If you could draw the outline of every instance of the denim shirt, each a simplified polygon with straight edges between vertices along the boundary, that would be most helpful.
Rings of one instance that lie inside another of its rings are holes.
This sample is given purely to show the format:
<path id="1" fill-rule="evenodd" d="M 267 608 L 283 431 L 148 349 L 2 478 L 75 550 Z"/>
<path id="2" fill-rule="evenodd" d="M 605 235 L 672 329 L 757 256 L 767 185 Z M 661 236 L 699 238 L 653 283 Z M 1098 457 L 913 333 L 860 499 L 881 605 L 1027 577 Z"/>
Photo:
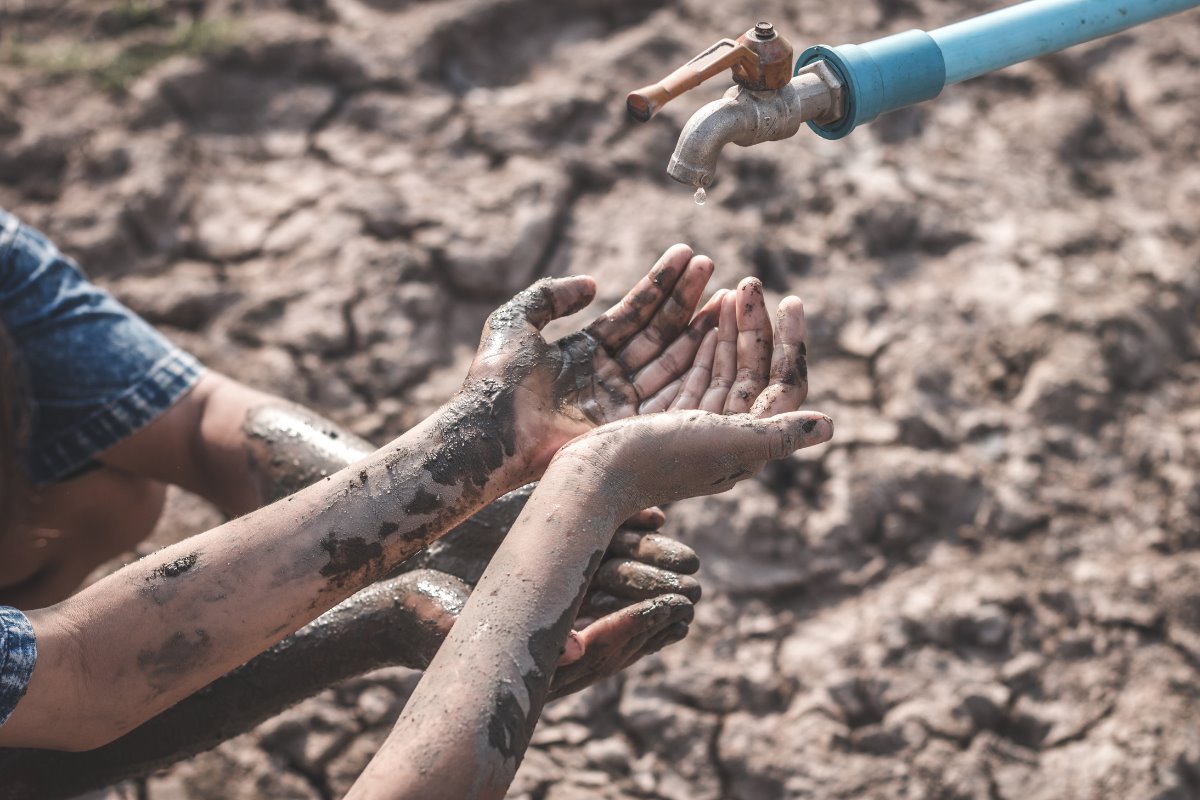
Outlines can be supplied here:
<path id="1" fill-rule="evenodd" d="M 47 238 L 0 208 L 0 321 L 5 325 L 24 375 L 0 375 L 0 380 L 23 380 L 32 421 L 25 459 L 27 478 L 37 487 L 79 475 L 97 466 L 95 457 L 154 420 L 194 386 L 204 370 L 197 360 L 170 343 L 160 333 L 105 291 L 90 283 L 75 263 L 61 254 Z"/>
<path id="2" fill-rule="evenodd" d="M 0 606 L 0 725 L 4 724 L 25 692 L 31 677 L 36 657 L 36 645 L 33 630 L 26 616 L 14 608 Z"/>

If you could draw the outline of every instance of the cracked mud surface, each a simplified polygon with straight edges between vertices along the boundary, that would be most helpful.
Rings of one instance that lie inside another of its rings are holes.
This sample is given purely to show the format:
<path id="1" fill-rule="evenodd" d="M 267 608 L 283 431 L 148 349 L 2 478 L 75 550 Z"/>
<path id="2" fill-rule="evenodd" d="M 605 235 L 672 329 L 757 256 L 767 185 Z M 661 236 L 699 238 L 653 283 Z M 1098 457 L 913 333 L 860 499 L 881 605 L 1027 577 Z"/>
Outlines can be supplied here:
<path id="1" fill-rule="evenodd" d="M 716 260 L 715 287 L 753 272 L 773 296 L 798 291 L 810 315 L 811 405 L 837 420 L 836 442 L 778 465 L 728 494 L 676 506 L 666 528 L 700 551 L 705 592 L 690 638 L 605 684 L 549 706 L 510 797 L 549 800 L 577 798 L 1188 798 L 1200 790 L 1200 260 L 1200 18 L 1195 13 L 946 90 L 939 101 L 886 118 L 837 143 L 811 136 L 726 152 L 704 208 L 663 174 L 678 131 L 693 109 L 721 93 L 721 81 L 674 102 L 647 126 L 624 118 L 624 92 L 665 74 L 710 42 L 768 18 L 799 47 L 941 24 L 998 5 L 980 0 L 878 0 L 853 3 L 420 0 L 198 0 L 130 22 L 89 2 L 0 3 L 0 39 L 24 45 L 0 70 L 0 203 L 47 231 L 96 278 L 219 371 L 311 406 L 379 442 L 415 423 L 458 387 L 488 311 L 539 276 L 583 271 L 598 277 L 602 304 L 616 299 L 669 243 L 686 240 Z M 342 794 L 380 743 L 416 677 L 388 669 L 338 686 L 227 745 L 109 797 L 327 797 Z M 169 36 L 195 12 L 218 40 L 151 65 L 114 94 L 68 65 Z M 212 512 L 178 494 L 158 535 L 173 538 L 214 523 Z"/>

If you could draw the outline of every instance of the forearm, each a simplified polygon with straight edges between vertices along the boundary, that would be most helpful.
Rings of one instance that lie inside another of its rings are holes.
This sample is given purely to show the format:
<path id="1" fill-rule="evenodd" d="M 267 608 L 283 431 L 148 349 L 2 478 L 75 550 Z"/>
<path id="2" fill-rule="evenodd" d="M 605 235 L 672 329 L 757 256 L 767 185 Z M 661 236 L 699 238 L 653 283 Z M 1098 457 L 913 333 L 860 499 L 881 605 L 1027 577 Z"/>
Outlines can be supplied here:
<path id="1" fill-rule="evenodd" d="M 378 448 L 343 427 L 303 407 L 215 374 L 198 425 L 196 485 L 187 487 L 210 500 L 231 516 L 241 515 L 292 494 L 368 456 Z"/>
<path id="2" fill-rule="evenodd" d="M 77 743 L 63 739 L 62 719 L 74 719 L 84 746 L 120 734 L 237 666 L 390 570 L 492 499 L 528 479 L 518 471 L 507 469 L 503 459 L 492 459 L 498 445 L 470 416 L 489 412 L 457 401 L 380 451 L 285 500 L 166 549 L 108 577 L 60 605 L 31 615 L 41 654 L 28 692 L 11 720 L 0 731 L 0 745 L 70 747 Z"/>
<path id="3" fill-rule="evenodd" d="M 616 493 L 593 473 L 581 474 L 552 465 L 487 569 L 444 644 L 432 662 L 391 735 L 351 792 L 351 798 L 502 797 L 522 758 L 543 705 L 560 653 L 587 587 L 619 522 L 626 514 Z"/>
<path id="4" fill-rule="evenodd" d="M 422 670 L 427 666 L 468 595 L 469 587 L 451 576 L 428 570 L 420 570 L 378 583 L 351 597 L 288 638 L 104 747 L 79 753 L 29 749 L 0 760 L 0 786 L 6 787 L 4 797 L 50 799 L 71 797 L 162 769 L 246 731 L 284 709 L 340 681 L 379 667 L 401 665 Z"/>
<path id="5" fill-rule="evenodd" d="M 253 389 L 215 372 L 206 373 L 196 386 L 156 420 L 101 454 L 101 461 L 134 474 L 178 485 L 209 500 L 230 516 L 241 516 L 312 484 L 369 455 L 377 448 L 344 428 L 300 406 Z"/>

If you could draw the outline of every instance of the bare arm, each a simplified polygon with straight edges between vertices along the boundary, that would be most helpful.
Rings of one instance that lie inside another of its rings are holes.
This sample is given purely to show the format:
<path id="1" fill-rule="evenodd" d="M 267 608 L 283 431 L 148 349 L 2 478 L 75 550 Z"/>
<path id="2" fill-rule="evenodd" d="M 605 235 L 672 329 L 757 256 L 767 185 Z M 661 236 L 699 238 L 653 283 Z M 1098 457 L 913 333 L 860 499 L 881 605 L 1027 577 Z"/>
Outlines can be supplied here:
<path id="1" fill-rule="evenodd" d="M 830 439 L 833 423 L 821 414 L 797 412 L 808 391 L 803 305 L 793 296 L 781 302 L 773 342 L 759 284 L 751 279 L 721 301 L 721 325 L 707 337 L 693 368 L 666 401 L 693 408 L 707 401 L 716 411 L 684 410 L 619 420 L 579 437 L 561 450 L 482 578 L 388 739 L 349 795 L 354 798 L 502 798 L 526 749 L 555 672 L 555 659 L 616 524 L 631 507 L 723 491 L 757 472 L 765 462 Z M 666 596 L 662 607 L 647 607 L 647 614 L 666 613 Z M 729 345 L 718 353 L 718 337 Z"/>
<path id="2" fill-rule="evenodd" d="M 341 680 L 378 667 L 400 665 L 424 669 L 453 621 L 453 614 L 444 611 L 448 603 L 460 610 L 468 595 L 468 587 L 449 575 L 422 569 L 380 582 L 357 594 L 265 652 L 109 744 L 82 752 L 46 750 L 13 750 L 0 757 L 0 782 L 6 799 L 53 800 L 72 797 L 163 768 L 208 749 L 251 728 L 288 707 Z"/>
<path id="3" fill-rule="evenodd" d="M 667 500 L 721 491 L 755 472 L 765 461 L 829 439 L 833 425 L 820 414 L 788 413 L 769 419 L 683 411 L 616 422 L 567 446 L 553 464 L 486 571 L 384 745 L 350 792 L 349 798 L 502 798 L 524 753 L 547 696 L 559 651 L 620 517 L 644 499 Z M 666 613 L 652 607 L 647 613 Z"/>
<path id="4" fill-rule="evenodd" d="M 346 429 L 301 406 L 250 388 L 217 373 L 208 372 L 195 388 L 155 421 L 102 454 L 100 460 L 133 473 L 178 485 L 211 501 L 229 516 L 240 516 L 308 486 L 371 454 L 377 447 Z"/>
<path id="5" fill-rule="evenodd" d="M 538 333 L 548 321 L 586 306 L 596 288 L 589 277 L 542 281 L 493 314 L 463 389 L 439 412 L 380 451 L 293 496 L 133 564 L 57 606 L 31 614 L 41 653 L 27 694 L 0 733 L 0 746 L 34 746 L 70 749 L 94 747 L 131 728 L 254 655 L 393 568 L 490 500 L 537 477 L 563 441 L 604 421 L 636 413 L 639 397 L 672 381 L 695 354 L 704 332 L 717 321 L 709 309 L 688 323 L 712 264 L 674 247 L 628 297 L 578 335 L 549 344 Z"/>
<path id="6" fill-rule="evenodd" d="M 457 415 L 448 407 L 372 456 L 285 500 L 168 548 L 127 567 L 56 606 L 29 614 L 38 639 L 39 657 L 28 692 L 0 733 L 0 744 L 74 749 L 96 746 L 133 727 L 255 655 L 391 569 L 486 502 L 524 480 L 498 462 L 488 475 L 446 469 L 446 420 Z M 456 447 L 481 447 L 481 439 L 455 439 Z M 65 719 L 76 721 L 71 727 L 55 723 Z"/>
<path id="7" fill-rule="evenodd" d="M 351 597 L 270 649 L 105 746 L 84 752 L 21 750 L 0 759 L 0 783 L 13 798 L 62 799 L 161 769 L 239 734 L 297 702 L 341 680 L 381 666 L 427 667 L 486 565 L 527 501 L 532 487 L 524 487 L 492 503 L 404 566 L 406 573 L 381 581 Z M 685 635 L 692 616 L 692 603 L 677 594 L 679 575 L 665 574 L 662 584 L 651 584 L 652 600 L 639 600 L 647 588 L 644 574 L 633 586 L 598 586 L 589 596 L 607 606 L 602 618 L 579 632 L 587 647 L 581 659 L 557 671 L 551 691 L 553 697 L 578 690 Z M 653 572 L 657 562 L 681 571 L 695 570 L 695 554 L 679 543 L 641 530 L 623 529 L 605 564 L 636 564 Z M 640 523 L 652 526 L 662 519 L 653 513 L 638 515 Z M 649 608 L 667 611 L 661 618 L 645 619 Z"/>

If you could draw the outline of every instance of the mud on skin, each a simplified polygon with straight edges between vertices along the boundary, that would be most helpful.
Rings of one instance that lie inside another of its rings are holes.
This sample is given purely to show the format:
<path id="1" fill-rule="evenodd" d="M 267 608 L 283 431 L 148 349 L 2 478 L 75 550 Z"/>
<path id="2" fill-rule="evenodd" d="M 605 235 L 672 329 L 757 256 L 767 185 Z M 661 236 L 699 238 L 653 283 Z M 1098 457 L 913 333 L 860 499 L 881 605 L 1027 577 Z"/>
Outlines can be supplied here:
<path id="1" fill-rule="evenodd" d="M 258 477 L 264 501 L 273 501 L 290 495 L 337 472 L 376 450 L 369 442 L 301 408 L 268 404 L 248 412 L 243 423 L 243 431 L 247 438 L 247 455 L 252 471 Z M 361 537 L 344 537 L 332 529 L 320 544 L 320 551 L 327 558 L 318 572 L 340 586 L 352 575 L 366 568 L 376 568 L 382 563 L 383 551 L 379 542 L 368 542 Z M 414 496 L 403 509 L 406 514 L 426 514 L 438 510 L 439 497 L 419 486 Z M 395 520 L 385 520 L 377 524 L 375 539 L 385 540 L 401 528 Z M 368 489 L 368 472 L 362 469 L 347 488 L 354 491 Z M 292 571 L 284 570 L 280 576 L 281 580 L 292 579 Z M 424 526 L 413 534 L 423 535 Z"/>
<path id="2" fill-rule="evenodd" d="M 382 564 L 384 555 L 382 545 L 377 541 L 368 543 L 364 538 L 356 536 L 341 536 L 335 531 L 330 531 L 320 542 L 321 549 L 328 554 L 328 563 L 318 571 L 323 576 L 329 578 L 331 583 L 336 586 L 343 586 L 349 577 L 365 569 L 378 569 Z"/>
<path id="3" fill-rule="evenodd" d="M 264 501 L 271 502 L 290 495 L 366 456 L 375 450 L 371 444 L 301 408 L 267 404 L 247 412 L 242 428 L 247 440 L 246 453 L 252 474 L 257 476 Z"/>
<path id="4" fill-rule="evenodd" d="M 157 567 L 145 579 L 145 585 L 138 590 L 143 596 L 147 596 L 155 603 L 160 605 L 166 602 L 176 594 L 176 587 L 172 584 L 175 580 L 186 574 L 195 567 L 201 554 L 197 551 L 178 558 Z"/>
<path id="5" fill-rule="evenodd" d="M 491 375 L 469 375 L 465 384 L 446 409 L 435 428 L 441 442 L 427 453 L 421 463 L 437 483 L 447 486 L 461 485 L 476 497 L 496 472 L 516 453 L 516 388 L 541 366 L 558 361 L 555 402 L 560 408 L 566 405 L 568 393 L 579 390 L 578 362 L 573 358 L 562 361 L 559 348 L 546 343 L 539 334 L 528 330 L 529 319 L 549 315 L 551 304 L 548 291 L 540 281 L 490 315 L 480 352 L 503 360 Z M 579 359 L 590 359 L 594 353 L 595 341 L 590 347 L 582 347 L 578 353 Z M 577 302 L 567 313 L 573 313 L 587 304 L 588 298 Z M 411 503 L 428 505 L 429 501 L 418 496 Z M 480 370 L 473 366 L 471 372 L 488 371 L 487 366 Z"/>
<path id="6" fill-rule="evenodd" d="M 38 750 L 9 751 L 9 761 L 0 752 L 0 796 L 50 800 L 74 797 L 121 781 L 155 772 L 230 739 L 327 687 L 375 668 L 401 665 L 416 669 L 426 669 L 451 623 L 446 617 L 459 613 L 469 594 L 469 586 L 448 575 L 423 569 L 377 584 L 351 597 L 280 643 L 113 742 L 93 750 L 77 752 Z M 164 652 L 144 654 L 147 668 Z M 169 639 L 166 658 L 158 658 L 158 667 L 171 660 Z M 219 718 L 212 713 L 213 708 L 224 709 Z M 413 613 L 396 613 L 400 607 Z M 176 634 L 183 645 L 184 634 Z"/>
<path id="7" fill-rule="evenodd" d="M 549 692 L 550 684 L 564 643 L 591 581 L 603 559 L 604 549 L 593 552 L 581 576 L 580 585 L 575 598 L 552 624 L 531 634 L 528 648 L 533 664 L 521 677 L 529 704 L 528 714 L 522 711 L 520 701 L 506 682 L 496 687 L 488 728 L 488 743 L 504 760 L 513 760 L 519 766 Z"/>
<path id="8" fill-rule="evenodd" d="M 423 458 L 422 465 L 437 483 L 448 486 L 463 484 L 464 489 L 471 487 L 476 494 L 482 491 L 491 477 L 503 466 L 505 457 L 514 456 L 516 448 L 515 405 L 514 399 L 515 387 L 525 376 L 519 368 L 507 370 L 504 382 L 489 378 L 468 382 L 451 403 L 435 427 L 441 441 Z"/>
<path id="9" fill-rule="evenodd" d="M 138 666 L 146 676 L 148 684 L 158 692 L 162 692 L 176 683 L 179 678 L 191 672 L 197 663 L 201 663 L 207 660 L 214 646 L 207 632 L 201 628 L 190 632 L 175 632 L 156 650 L 145 649 L 139 653 L 137 659 Z"/>

